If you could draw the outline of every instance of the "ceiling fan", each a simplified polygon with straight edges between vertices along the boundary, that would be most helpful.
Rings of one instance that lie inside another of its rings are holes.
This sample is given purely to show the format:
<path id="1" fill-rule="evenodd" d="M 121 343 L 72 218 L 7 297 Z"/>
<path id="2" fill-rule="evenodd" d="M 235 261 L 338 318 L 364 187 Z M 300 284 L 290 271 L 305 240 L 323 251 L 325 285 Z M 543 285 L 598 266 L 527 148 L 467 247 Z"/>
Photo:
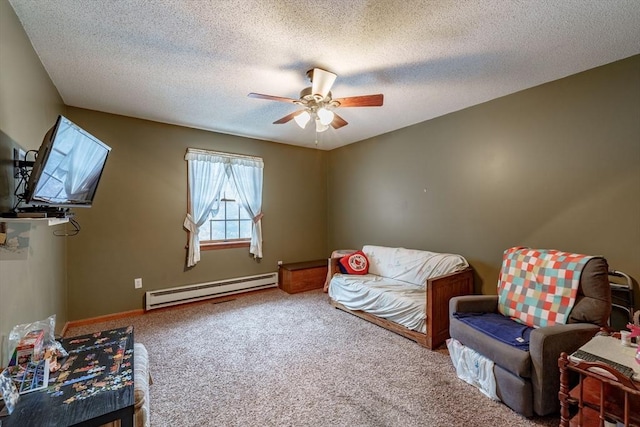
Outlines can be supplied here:
<path id="1" fill-rule="evenodd" d="M 331 127 L 338 129 L 349 123 L 333 111 L 339 107 L 374 107 L 383 105 L 383 94 L 367 95 L 333 99 L 330 90 L 337 76 L 336 74 L 319 68 L 314 68 L 305 73 L 313 85 L 302 90 L 298 99 L 254 93 L 249 93 L 248 97 L 297 104 L 303 108 L 274 121 L 273 124 L 284 124 L 294 119 L 299 126 L 304 129 L 313 118 L 317 132 L 322 132 Z"/>

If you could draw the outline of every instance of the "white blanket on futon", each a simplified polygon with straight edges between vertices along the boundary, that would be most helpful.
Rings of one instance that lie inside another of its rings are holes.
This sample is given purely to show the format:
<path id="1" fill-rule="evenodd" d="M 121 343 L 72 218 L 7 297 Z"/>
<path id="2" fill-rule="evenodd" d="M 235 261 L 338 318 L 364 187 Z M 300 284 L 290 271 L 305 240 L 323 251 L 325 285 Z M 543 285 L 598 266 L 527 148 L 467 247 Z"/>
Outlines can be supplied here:
<path id="1" fill-rule="evenodd" d="M 378 317 L 390 320 L 417 332 L 426 333 L 426 293 L 425 286 L 428 279 L 463 270 L 468 266 L 466 259 L 460 255 L 437 253 L 412 249 L 365 245 L 362 249 L 369 261 L 369 275 L 351 275 L 335 274 L 329 284 L 329 295 L 331 299 L 344 305 L 347 309 L 364 311 Z"/>
<path id="2" fill-rule="evenodd" d="M 427 279 L 436 277 L 462 270 L 469 266 L 465 258 L 458 254 L 438 253 L 412 249 L 365 245 L 362 250 L 369 260 L 369 273 L 387 278 L 394 279 L 424 287 Z"/>
<path id="3" fill-rule="evenodd" d="M 410 329 L 426 333 L 426 297 L 424 287 L 417 286 L 406 282 L 387 278 L 371 274 L 363 275 L 353 275 L 335 274 L 330 282 L 329 293 L 330 298 L 340 303 L 350 310 L 359 310 L 367 312 L 379 317 L 393 321 Z"/>

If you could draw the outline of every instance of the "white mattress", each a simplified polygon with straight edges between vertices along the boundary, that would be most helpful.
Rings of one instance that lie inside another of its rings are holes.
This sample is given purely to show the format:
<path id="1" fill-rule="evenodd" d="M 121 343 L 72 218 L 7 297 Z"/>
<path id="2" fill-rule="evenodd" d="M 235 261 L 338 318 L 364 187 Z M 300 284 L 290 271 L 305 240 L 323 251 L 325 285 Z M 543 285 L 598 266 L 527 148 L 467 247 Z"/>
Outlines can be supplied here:
<path id="1" fill-rule="evenodd" d="M 422 287 L 398 280 L 386 278 L 372 274 L 362 275 L 351 275 L 335 274 L 330 282 L 329 291 L 330 298 L 340 303 L 350 310 L 361 310 L 382 318 L 387 319 L 419 332 L 426 333 L 426 290 Z"/>

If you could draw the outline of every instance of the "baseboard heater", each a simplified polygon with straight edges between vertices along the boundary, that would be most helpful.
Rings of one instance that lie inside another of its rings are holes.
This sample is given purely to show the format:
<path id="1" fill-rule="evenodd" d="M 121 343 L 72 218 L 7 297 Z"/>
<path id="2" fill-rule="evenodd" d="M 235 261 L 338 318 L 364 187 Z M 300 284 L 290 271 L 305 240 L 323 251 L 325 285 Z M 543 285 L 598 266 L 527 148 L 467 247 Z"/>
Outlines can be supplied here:
<path id="1" fill-rule="evenodd" d="M 235 294 L 250 291 L 270 288 L 278 286 L 278 274 L 274 272 L 260 275 L 250 276 L 204 283 L 196 284 L 146 292 L 146 310 L 170 306 L 203 300 L 211 298 Z"/>

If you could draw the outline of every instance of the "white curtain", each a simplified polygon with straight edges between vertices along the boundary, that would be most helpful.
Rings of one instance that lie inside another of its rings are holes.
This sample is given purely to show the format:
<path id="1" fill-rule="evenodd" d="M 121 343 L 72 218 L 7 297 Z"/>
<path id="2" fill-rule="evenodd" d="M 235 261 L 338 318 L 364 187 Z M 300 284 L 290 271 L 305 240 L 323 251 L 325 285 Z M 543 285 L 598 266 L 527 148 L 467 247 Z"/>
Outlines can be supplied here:
<path id="1" fill-rule="evenodd" d="M 249 252 L 254 255 L 254 258 L 262 258 L 262 232 L 261 228 L 262 210 L 263 167 L 263 159 L 255 158 L 229 158 L 229 169 L 239 197 L 242 205 L 252 218 L 254 223 L 253 227 Z"/>
<path id="2" fill-rule="evenodd" d="M 199 228 L 205 223 L 225 180 L 225 165 L 228 161 L 226 157 L 188 149 L 185 159 L 188 163 L 188 178 L 189 196 L 188 211 L 183 226 L 188 230 L 189 238 L 187 264 L 188 268 L 194 266 L 200 259 Z"/>

